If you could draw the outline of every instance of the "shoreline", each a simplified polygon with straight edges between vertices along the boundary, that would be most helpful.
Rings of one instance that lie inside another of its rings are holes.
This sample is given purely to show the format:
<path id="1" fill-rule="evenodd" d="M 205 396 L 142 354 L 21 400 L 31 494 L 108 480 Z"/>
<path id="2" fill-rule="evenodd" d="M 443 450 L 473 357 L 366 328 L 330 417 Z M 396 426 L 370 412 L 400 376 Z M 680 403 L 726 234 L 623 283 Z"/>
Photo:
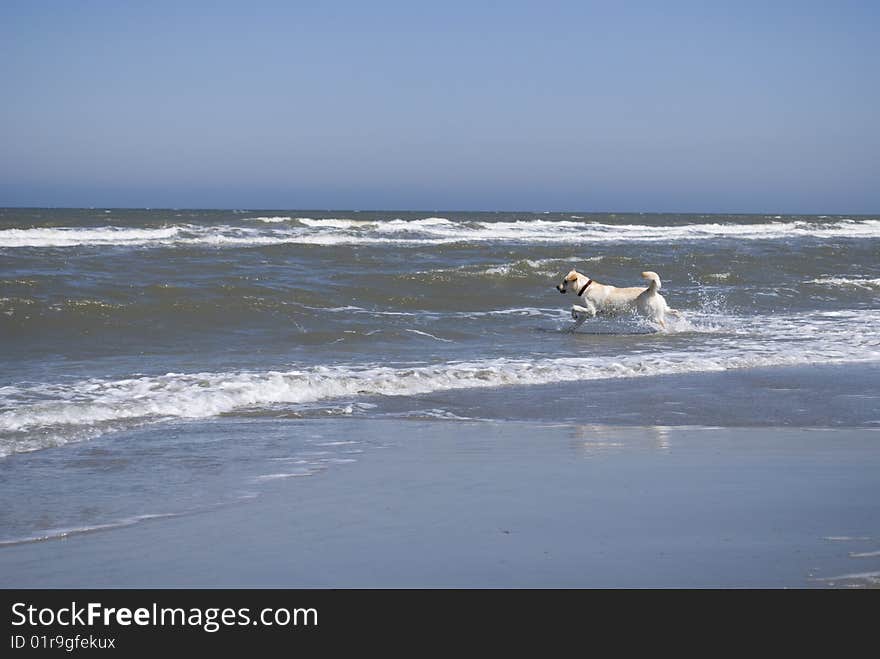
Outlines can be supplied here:
<path id="1" fill-rule="evenodd" d="M 329 437 L 355 437 L 368 447 L 356 461 L 301 478 L 283 477 L 263 481 L 258 497 L 205 511 L 145 520 L 128 526 L 0 547 L 0 588 L 117 587 L 649 587 L 872 587 L 880 583 L 879 433 L 873 429 L 633 427 L 516 422 L 463 422 L 344 419 L 287 421 L 281 428 L 288 433 L 322 430 Z"/>

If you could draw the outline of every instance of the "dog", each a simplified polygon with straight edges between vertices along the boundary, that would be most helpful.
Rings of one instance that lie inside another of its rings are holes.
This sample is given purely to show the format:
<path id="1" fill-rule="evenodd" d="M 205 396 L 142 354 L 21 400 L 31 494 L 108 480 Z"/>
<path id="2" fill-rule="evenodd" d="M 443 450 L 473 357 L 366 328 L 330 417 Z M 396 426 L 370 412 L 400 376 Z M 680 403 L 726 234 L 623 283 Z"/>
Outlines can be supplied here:
<path id="1" fill-rule="evenodd" d="M 560 293 L 565 294 L 571 288 L 583 301 L 583 305 L 574 304 L 571 309 L 572 317 L 577 323 L 568 331 L 573 332 L 584 323 L 587 318 L 603 315 L 610 315 L 634 311 L 651 320 L 666 329 L 665 317 L 667 313 L 678 314 L 669 308 L 664 297 L 658 292 L 661 287 L 660 277 L 655 272 L 647 271 L 641 273 L 642 278 L 649 282 L 647 288 L 637 287 L 617 287 L 600 283 L 572 269 L 556 288 Z"/>

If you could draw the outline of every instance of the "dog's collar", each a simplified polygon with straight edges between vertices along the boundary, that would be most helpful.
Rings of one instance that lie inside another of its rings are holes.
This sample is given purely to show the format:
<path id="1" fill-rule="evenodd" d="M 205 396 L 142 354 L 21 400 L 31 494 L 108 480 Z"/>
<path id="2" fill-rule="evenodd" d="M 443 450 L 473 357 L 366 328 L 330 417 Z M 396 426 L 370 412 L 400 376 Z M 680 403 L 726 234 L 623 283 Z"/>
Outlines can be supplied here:
<path id="1" fill-rule="evenodd" d="M 593 280 L 589 279 L 588 279 L 587 283 L 581 288 L 580 289 L 577 293 L 578 297 L 582 296 L 585 291 L 593 282 Z"/>

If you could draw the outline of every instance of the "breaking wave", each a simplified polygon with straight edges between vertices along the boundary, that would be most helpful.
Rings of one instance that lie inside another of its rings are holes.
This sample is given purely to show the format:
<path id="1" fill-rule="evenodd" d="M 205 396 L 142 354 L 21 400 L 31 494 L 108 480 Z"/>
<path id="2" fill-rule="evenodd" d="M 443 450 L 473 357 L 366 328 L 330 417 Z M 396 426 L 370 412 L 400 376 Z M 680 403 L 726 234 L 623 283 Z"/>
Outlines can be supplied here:
<path id="1" fill-rule="evenodd" d="M 194 246 L 240 247 L 288 244 L 321 245 L 352 245 L 387 244 L 404 246 L 458 243 L 507 242 L 559 244 L 615 243 L 639 242 L 643 243 L 729 239 L 746 240 L 880 238 L 880 219 L 820 221 L 813 220 L 777 221 L 758 223 L 704 223 L 677 225 L 614 224 L 567 220 L 559 221 L 534 219 L 517 221 L 453 221 L 439 216 L 415 220 L 392 219 L 380 221 L 339 218 L 319 219 L 278 216 L 248 218 L 249 222 L 258 221 L 266 226 L 253 226 L 184 224 L 155 228 L 131 228 L 112 226 L 92 228 L 59 227 L 0 230 L 0 248 L 102 246 L 153 247 Z"/>
<path id="2" fill-rule="evenodd" d="M 811 280 L 807 283 L 811 283 L 841 288 L 869 290 L 870 291 L 880 291 L 880 278 L 832 277 L 822 277 Z"/>
<path id="3" fill-rule="evenodd" d="M 114 380 L 94 378 L 71 383 L 0 387 L 0 455 L 60 445 L 88 429 L 91 435 L 128 425 L 174 418 L 201 418 L 282 404 L 314 403 L 322 400 L 368 396 L 408 396 L 448 390 L 695 373 L 748 368 L 823 363 L 880 361 L 880 337 L 875 330 L 880 322 L 880 310 L 813 313 L 788 316 L 714 319 L 732 337 L 720 345 L 617 356 L 578 356 L 554 358 L 512 359 L 506 358 L 419 364 L 407 368 L 376 365 L 340 365 L 251 372 L 171 373 Z"/>

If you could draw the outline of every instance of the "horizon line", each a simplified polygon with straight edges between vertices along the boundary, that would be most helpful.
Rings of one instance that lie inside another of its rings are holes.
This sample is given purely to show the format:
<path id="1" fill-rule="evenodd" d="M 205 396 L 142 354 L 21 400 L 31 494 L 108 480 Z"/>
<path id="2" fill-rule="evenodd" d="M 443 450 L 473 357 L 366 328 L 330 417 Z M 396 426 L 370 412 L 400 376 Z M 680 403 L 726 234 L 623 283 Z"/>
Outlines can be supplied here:
<path id="1" fill-rule="evenodd" d="M 867 217 L 880 216 L 880 212 L 843 212 L 839 211 L 809 212 L 767 211 L 692 211 L 658 210 L 645 211 L 562 209 L 554 210 L 504 209 L 483 210 L 471 209 L 382 208 L 368 209 L 272 207 L 255 207 L 251 208 L 184 206 L 67 206 L 0 205 L 0 210 L 99 210 L 140 211 L 212 211 L 243 212 L 282 211 L 315 212 L 381 213 L 511 213 L 548 214 L 581 213 L 589 215 L 725 215 L 802 216 L 827 217 L 845 215 Z"/>

